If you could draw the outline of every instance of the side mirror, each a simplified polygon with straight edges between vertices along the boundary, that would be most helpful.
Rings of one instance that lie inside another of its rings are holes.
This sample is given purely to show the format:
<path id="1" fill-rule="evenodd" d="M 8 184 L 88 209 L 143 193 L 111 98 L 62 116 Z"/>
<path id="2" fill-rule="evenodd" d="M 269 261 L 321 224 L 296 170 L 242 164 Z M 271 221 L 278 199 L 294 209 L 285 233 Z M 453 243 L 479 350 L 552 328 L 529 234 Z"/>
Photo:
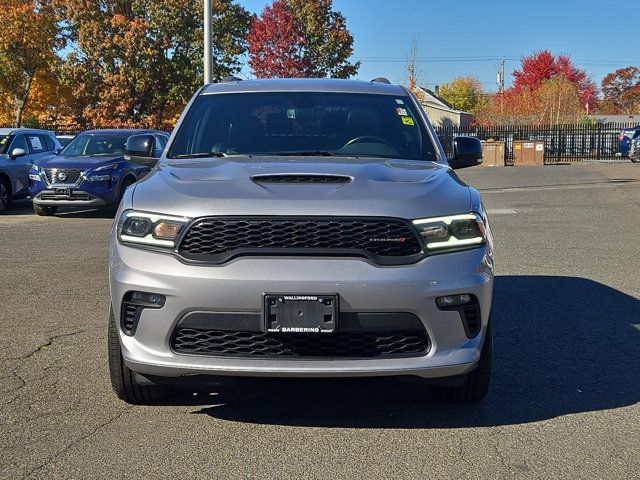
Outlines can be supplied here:
<path id="1" fill-rule="evenodd" d="M 472 137 L 454 137 L 454 157 L 448 161 L 452 169 L 460 169 L 478 165 L 482 163 L 483 155 L 482 145 L 479 139 Z"/>
<path id="2" fill-rule="evenodd" d="M 154 135 L 144 134 L 130 136 L 126 143 L 124 155 L 125 160 L 134 163 L 142 165 L 151 168 L 155 166 L 158 160 L 159 159 L 153 156 L 156 148 Z"/>
<path id="3" fill-rule="evenodd" d="M 15 148 L 11 151 L 10 156 L 13 159 L 26 155 L 26 151 L 24 149 L 20 148 Z"/>

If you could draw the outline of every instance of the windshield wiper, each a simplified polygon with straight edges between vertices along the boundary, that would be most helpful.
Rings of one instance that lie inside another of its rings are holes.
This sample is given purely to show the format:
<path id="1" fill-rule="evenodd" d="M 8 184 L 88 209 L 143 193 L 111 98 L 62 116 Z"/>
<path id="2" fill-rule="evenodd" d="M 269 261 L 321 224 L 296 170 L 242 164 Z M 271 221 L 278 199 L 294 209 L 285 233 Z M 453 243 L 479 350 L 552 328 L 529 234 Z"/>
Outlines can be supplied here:
<path id="1" fill-rule="evenodd" d="M 201 153 L 196 153 L 180 154 L 170 158 L 182 159 L 185 158 L 205 158 L 222 157 L 226 157 L 227 154 L 220 152 L 199 152 Z"/>

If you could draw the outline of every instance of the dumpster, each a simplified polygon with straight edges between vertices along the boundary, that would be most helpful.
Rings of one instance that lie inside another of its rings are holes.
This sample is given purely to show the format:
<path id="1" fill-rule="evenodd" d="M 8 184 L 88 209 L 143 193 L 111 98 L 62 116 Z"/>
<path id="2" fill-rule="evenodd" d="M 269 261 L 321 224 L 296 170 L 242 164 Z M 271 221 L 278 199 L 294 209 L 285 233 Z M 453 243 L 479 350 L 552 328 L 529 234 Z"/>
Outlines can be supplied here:
<path id="1" fill-rule="evenodd" d="M 525 141 L 519 140 L 513 142 L 513 166 L 540 166 L 544 165 L 544 152 L 545 146 L 544 141 Z"/>
<path id="2" fill-rule="evenodd" d="M 491 140 L 482 142 L 483 154 L 483 161 L 482 166 L 486 167 L 497 166 L 505 166 L 505 152 L 506 150 L 504 141 L 496 141 Z"/>

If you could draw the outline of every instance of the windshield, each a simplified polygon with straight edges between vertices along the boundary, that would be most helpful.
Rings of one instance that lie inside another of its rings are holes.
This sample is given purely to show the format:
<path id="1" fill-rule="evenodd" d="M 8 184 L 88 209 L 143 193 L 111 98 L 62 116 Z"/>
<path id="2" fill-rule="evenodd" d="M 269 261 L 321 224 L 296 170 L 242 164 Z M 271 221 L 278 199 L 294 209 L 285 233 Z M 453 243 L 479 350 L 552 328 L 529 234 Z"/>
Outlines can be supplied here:
<path id="1" fill-rule="evenodd" d="M 119 156 L 124 155 L 125 145 L 129 135 L 79 134 L 61 151 L 60 155 L 67 157 L 96 157 Z"/>
<path id="2" fill-rule="evenodd" d="M 362 156 L 437 161 L 437 152 L 409 96 L 310 92 L 269 92 L 201 95 L 195 100 L 177 134 L 169 153 L 169 158 L 183 158 L 191 156 L 215 156 L 239 154 L 265 155 L 272 154 L 284 154 Z"/>
<path id="3" fill-rule="evenodd" d="M 5 135 L 0 135 L 0 154 L 4 154 L 8 153 L 8 149 L 10 144 L 11 136 Z"/>

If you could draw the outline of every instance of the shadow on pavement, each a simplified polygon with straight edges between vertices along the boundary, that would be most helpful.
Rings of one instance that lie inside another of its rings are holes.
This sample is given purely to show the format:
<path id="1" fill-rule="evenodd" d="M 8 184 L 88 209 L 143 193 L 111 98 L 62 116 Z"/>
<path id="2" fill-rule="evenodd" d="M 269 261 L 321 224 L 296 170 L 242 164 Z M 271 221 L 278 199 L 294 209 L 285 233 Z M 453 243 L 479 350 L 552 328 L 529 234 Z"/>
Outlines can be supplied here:
<path id="1" fill-rule="evenodd" d="M 59 208 L 54 217 L 67 218 L 113 218 L 115 212 L 111 210 L 91 208 L 93 209 Z M 30 199 L 22 199 L 14 201 L 10 209 L 6 213 L 7 216 L 25 216 L 23 215 L 35 216 L 32 203 Z"/>
<path id="2" fill-rule="evenodd" d="M 227 420 L 264 424 L 330 427 L 399 428 L 430 428 L 508 425 L 539 421 L 567 414 L 611 409 L 632 405 L 640 401 L 640 301 L 608 286 L 581 278 L 549 276 L 502 276 L 496 278 L 493 315 L 495 342 L 494 373 L 490 393 L 482 403 L 474 405 L 438 403 L 421 387 L 398 380 L 295 380 L 248 382 L 233 388 L 229 386 L 202 393 L 192 399 L 185 398 L 183 404 L 210 405 L 196 412 Z"/>

